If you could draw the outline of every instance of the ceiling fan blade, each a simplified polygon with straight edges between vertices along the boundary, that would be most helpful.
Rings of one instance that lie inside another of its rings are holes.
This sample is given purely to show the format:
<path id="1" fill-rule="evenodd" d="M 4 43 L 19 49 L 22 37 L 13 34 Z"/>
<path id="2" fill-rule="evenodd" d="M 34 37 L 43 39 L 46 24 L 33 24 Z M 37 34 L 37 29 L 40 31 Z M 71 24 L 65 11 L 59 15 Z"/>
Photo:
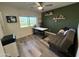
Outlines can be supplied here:
<path id="1" fill-rule="evenodd" d="M 44 5 L 47 6 L 53 6 L 53 4 L 47 4 L 49 5 Z"/>
<path id="2" fill-rule="evenodd" d="M 43 7 L 44 6 L 43 2 L 36 2 L 37 7 L 38 6 L 42 6 Z"/>
<path id="3" fill-rule="evenodd" d="M 41 6 L 39 2 L 34 3 L 38 6 Z"/>
<path id="4" fill-rule="evenodd" d="M 44 6 L 43 2 L 35 2 L 36 5 L 31 8 L 37 7 L 39 10 L 43 11 L 45 6 Z M 41 8 L 43 9 L 40 9 Z"/>

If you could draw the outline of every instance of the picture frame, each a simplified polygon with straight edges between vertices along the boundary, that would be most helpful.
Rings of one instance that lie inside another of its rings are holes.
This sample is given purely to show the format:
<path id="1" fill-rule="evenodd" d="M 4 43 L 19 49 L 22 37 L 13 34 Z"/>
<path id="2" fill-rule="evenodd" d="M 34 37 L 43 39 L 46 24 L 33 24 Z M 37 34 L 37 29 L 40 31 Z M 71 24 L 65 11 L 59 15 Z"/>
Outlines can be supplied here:
<path id="1" fill-rule="evenodd" d="M 16 23 L 17 21 L 17 20 L 16 16 L 6 16 L 7 22 L 10 23 Z"/>

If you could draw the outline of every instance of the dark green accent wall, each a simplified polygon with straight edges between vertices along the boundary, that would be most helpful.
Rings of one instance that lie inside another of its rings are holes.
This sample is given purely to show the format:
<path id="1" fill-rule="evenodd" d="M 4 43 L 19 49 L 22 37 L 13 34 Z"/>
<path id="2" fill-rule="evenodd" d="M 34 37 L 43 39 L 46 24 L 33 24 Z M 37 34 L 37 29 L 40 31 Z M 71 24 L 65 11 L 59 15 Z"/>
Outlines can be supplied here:
<path id="1" fill-rule="evenodd" d="M 60 30 L 58 29 L 60 29 L 64 27 L 71 27 L 76 29 L 78 25 L 79 21 L 79 3 L 77 3 L 75 4 L 63 7 L 57 9 L 51 10 L 54 14 L 53 16 L 45 16 L 44 17 L 45 13 L 49 12 L 49 11 L 42 13 L 42 25 L 43 27 L 47 27 L 48 29 L 48 31 L 56 33 Z M 60 20 L 56 22 L 54 21 L 52 17 L 54 17 L 54 15 L 57 15 L 60 14 L 64 15 L 65 19 L 64 20 Z"/>

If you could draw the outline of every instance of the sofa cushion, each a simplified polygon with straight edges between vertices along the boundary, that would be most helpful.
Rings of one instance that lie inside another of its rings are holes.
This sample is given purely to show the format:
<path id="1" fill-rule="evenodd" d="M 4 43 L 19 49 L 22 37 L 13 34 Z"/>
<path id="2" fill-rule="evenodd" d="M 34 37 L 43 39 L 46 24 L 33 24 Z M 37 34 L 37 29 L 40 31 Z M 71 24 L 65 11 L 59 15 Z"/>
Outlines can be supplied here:
<path id="1" fill-rule="evenodd" d="M 64 37 L 63 34 L 58 34 L 56 35 L 50 35 L 48 36 L 50 40 L 49 41 L 49 42 L 54 44 L 55 45 L 59 45 L 61 41 L 62 41 Z"/>
<path id="2" fill-rule="evenodd" d="M 58 46 L 59 46 L 64 50 L 68 50 L 68 49 L 73 43 L 74 38 L 75 34 L 75 32 L 71 30 L 67 30 L 69 31 L 67 32 L 65 37 L 64 38 Z"/>

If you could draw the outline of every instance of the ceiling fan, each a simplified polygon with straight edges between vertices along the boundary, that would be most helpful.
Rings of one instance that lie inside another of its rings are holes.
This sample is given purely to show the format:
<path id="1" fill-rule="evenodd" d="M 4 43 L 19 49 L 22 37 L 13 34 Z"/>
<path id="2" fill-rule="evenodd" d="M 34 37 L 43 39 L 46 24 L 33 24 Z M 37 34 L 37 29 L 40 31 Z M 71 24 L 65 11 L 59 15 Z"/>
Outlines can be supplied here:
<path id="1" fill-rule="evenodd" d="M 45 4 L 45 2 L 35 2 L 36 5 L 33 7 L 35 7 L 39 10 L 42 10 L 43 11 L 45 7 L 49 7 L 54 5 L 52 4 Z"/>

